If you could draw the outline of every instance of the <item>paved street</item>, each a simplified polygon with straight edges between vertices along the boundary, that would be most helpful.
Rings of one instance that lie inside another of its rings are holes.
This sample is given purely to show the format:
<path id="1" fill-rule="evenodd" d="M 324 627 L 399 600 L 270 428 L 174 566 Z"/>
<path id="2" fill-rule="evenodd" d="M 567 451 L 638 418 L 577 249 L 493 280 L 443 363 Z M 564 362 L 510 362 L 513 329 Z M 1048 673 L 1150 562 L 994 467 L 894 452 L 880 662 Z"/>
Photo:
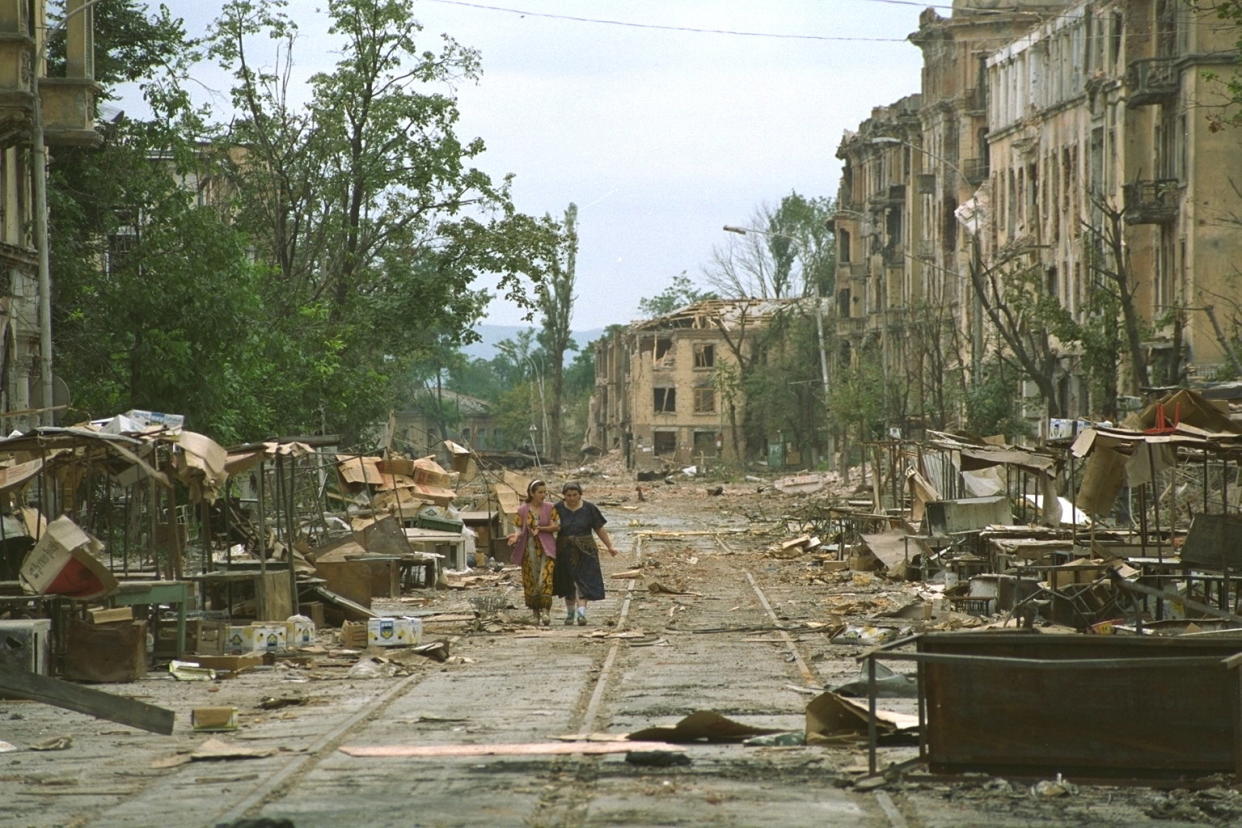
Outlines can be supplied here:
<path id="1" fill-rule="evenodd" d="M 152 735 L 29 702 L 0 702 L 0 739 L 22 746 L 60 734 L 74 737 L 66 751 L 20 751 L 0 758 L 0 799 L 6 802 L 5 825 L 216 825 L 254 816 L 290 820 L 297 826 L 374 825 L 761 825 L 996 825 L 1052 824 L 1067 817 L 1103 825 L 1147 823 L 1143 803 L 1161 800 L 1158 792 L 1092 788 L 1063 804 L 1032 799 L 1025 787 L 983 778 L 954 785 L 908 782 L 863 792 L 847 787 L 866 761 L 861 744 L 826 747 L 748 747 L 736 744 L 687 746 L 687 766 L 653 767 L 628 764 L 623 755 L 575 756 L 394 758 L 346 756 L 340 746 L 497 745 L 554 741 L 558 736 L 626 732 L 675 721 L 696 710 L 713 710 L 743 724 L 798 731 L 808 696 L 795 688 L 838 683 L 855 675 L 854 648 L 834 645 L 815 633 L 780 635 L 773 618 L 793 624 L 822 617 L 828 594 L 797 582 L 803 563 L 761 557 L 769 539 L 751 532 L 752 487 L 734 486 L 719 499 L 690 484 L 654 491 L 653 502 L 606 507 L 621 556 L 605 564 L 606 573 L 642 567 L 645 579 L 609 579 L 610 598 L 592 609 L 591 626 L 538 629 L 525 624 L 525 611 L 511 609 L 497 631 L 471 632 L 468 624 L 428 625 L 427 639 L 451 638 L 453 656 L 447 664 L 407 656 L 410 674 L 366 679 L 345 676 L 358 657 L 339 653 L 294 660 L 226 681 L 182 683 L 158 673 L 139 683 L 106 688 L 177 709 L 179 726 L 172 737 Z M 236 705 L 243 712 L 240 731 L 221 735 L 232 744 L 273 751 L 263 758 L 189 762 L 187 754 L 208 738 L 188 731 L 188 709 L 205 704 Z M 432 609 L 463 609 L 470 591 L 437 592 Z M 305 697 L 308 704 L 271 711 L 258 709 L 261 698 Z M 912 748 L 893 748 L 885 760 L 909 756 Z M 687 594 L 652 593 L 651 583 Z"/>

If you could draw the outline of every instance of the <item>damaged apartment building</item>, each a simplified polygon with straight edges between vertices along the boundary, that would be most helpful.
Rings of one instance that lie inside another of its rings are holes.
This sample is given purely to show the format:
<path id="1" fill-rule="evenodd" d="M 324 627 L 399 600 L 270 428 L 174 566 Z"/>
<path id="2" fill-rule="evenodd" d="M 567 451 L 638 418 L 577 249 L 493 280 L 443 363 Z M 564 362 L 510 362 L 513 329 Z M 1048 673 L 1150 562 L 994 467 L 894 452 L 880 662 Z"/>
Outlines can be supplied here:
<path id="1" fill-rule="evenodd" d="M 46 181 L 41 172 L 50 147 L 94 145 L 101 139 L 93 127 L 99 87 L 94 80 L 93 1 L 67 0 L 62 10 L 66 55 L 64 76 L 48 77 L 45 38 L 59 26 L 48 26 L 44 1 L 0 0 L 0 259 L 3 287 L 0 292 L 0 406 L 6 413 L 5 431 L 35 425 L 60 393 L 51 393 L 56 384 L 51 373 L 50 287 L 47 253 Z"/>
<path id="2" fill-rule="evenodd" d="M 729 378 L 738 376 L 737 365 L 751 354 L 757 332 L 769 324 L 774 315 L 798 301 L 786 299 L 705 300 L 656 318 L 613 329 L 595 344 L 596 384 L 591 406 L 587 445 L 603 451 L 621 449 L 630 468 L 721 461 L 732 462 L 746 456 L 741 391 Z"/>
<path id="3" fill-rule="evenodd" d="M 1101 291 L 1132 297 L 1110 316 L 1121 321 L 1115 391 L 1133 407 L 1148 388 L 1209 380 L 1237 366 L 1229 344 L 1236 340 L 1236 267 L 1228 241 L 1237 236 L 1242 166 L 1235 133 L 1214 129 L 1206 103 L 1220 100 L 1224 88 L 1209 75 L 1234 71 L 1238 31 L 1187 0 L 1119 0 L 1033 4 L 956 0 L 951 18 L 926 9 L 910 39 L 924 54 L 921 91 L 881 108 L 838 144 L 843 167 L 835 225 L 839 250 L 836 297 L 838 348 L 846 360 L 870 350 L 890 366 L 905 366 L 911 408 L 926 413 L 945 406 L 944 382 L 966 384 L 981 376 L 994 352 L 1027 350 L 1030 361 L 1022 391 L 1027 418 L 1045 423 L 1048 411 L 1075 418 L 1103 410 L 1099 387 L 1088 383 L 1079 341 L 1058 342 L 1041 324 L 1011 312 L 1015 295 L 1053 302 L 1077 324 L 1087 325 Z"/>

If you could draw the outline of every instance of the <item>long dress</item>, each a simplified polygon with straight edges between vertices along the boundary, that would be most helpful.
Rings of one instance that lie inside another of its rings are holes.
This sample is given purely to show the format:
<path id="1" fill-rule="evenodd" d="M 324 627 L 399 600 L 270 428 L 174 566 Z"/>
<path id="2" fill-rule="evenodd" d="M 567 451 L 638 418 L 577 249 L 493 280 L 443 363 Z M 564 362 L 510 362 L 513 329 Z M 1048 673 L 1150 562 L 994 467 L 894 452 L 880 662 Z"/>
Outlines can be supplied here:
<path id="1" fill-rule="evenodd" d="M 526 607 L 538 611 L 550 611 L 552 607 L 556 560 L 548 555 L 540 541 L 538 529 L 539 515 L 537 510 L 529 510 L 526 517 L 526 548 L 522 563 L 522 580 Z M 558 525 L 559 517 L 554 507 L 550 512 L 554 533 Z"/>
<path id="2" fill-rule="evenodd" d="M 583 501 L 577 510 L 571 510 L 562 502 L 556 504 L 555 509 L 559 516 L 560 526 L 557 543 L 558 550 L 555 577 L 555 594 L 559 597 L 576 600 L 598 601 L 604 599 L 605 593 L 598 548 L 592 533 L 607 522 L 598 508 L 592 503 Z"/>

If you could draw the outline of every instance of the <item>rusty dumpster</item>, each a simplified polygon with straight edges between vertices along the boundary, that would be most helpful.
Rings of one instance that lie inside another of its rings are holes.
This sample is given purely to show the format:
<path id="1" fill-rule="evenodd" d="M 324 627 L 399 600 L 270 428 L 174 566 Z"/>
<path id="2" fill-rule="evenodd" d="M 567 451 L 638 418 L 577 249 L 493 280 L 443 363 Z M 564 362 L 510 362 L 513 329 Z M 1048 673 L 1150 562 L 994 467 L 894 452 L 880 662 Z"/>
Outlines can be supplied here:
<path id="1" fill-rule="evenodd" d="M 995 774 L 1042 775 L 1061 773 L 1095 777 L 1172 777 L 1237 771 L 1240 705 L 1239 670 L 1225 665 L 1224 660 L 1242 651 L 1242 638 L 1168 638 L 983 632 L 979 633 L 931 633 L 917 639 L 921 691 L 926 718 L 924 749 L 932 772 L 982 771 Z"/>

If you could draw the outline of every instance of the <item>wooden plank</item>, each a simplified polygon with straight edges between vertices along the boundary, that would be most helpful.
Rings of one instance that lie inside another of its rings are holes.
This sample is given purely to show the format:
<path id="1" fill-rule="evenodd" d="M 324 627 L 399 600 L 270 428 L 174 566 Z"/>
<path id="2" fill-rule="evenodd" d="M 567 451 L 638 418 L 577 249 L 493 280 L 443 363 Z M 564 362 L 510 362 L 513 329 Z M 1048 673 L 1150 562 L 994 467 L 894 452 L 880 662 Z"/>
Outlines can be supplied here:
<path id="1" fill-rule="evenodd" d="M 0 671 L 0 690 L 18 697 L 26 698 L 149 731 L 167 735 L 173 733 L 174 711 L 128 698 L 92 689 L 57 679 L 19 670 Z"/>
<path id="2" fill-rule="evenodd" d="M 498 744 L 455 744 L 360 746 L 341 746 L 338 751 L 354 757 L 405 757 L 428 758 L 452 757 L 565 755 L 586 754 L 593 755 L 650 751 L 684 752 L 684 747 L 670 743 L 649 741 L 603 742 L 577 742 Z"/>

